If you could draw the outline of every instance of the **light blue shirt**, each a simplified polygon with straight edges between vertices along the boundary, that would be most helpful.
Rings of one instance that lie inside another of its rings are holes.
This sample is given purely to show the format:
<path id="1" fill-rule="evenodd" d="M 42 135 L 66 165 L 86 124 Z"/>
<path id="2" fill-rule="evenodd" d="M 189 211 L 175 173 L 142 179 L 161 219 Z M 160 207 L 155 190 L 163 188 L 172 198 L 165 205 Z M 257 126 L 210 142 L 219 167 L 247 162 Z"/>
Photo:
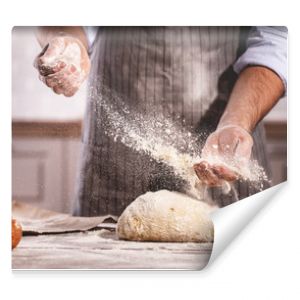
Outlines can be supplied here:
<path id="1" fill-rule="evenodd" d="M 282 80 L 284 84 L 285 88 L 287 88 L 287 43 L 288 29 L 285 27 L 269 27 L 266 26 L 262 27 L 252 27 L 248 37 L 246 50 L 237 60 L 234 64 L 234 68 L 235 72 L 239 74 L 243 69 L 249 65 L 258 65 L 266 67 L 274 71 Z"/>
<path id="2" fill-rule="evenodd" d="M 233 66 L 235 72 L 239 74 L 244 68 L 250 65 L 258 65 L 266 67 L 274 71 L 282 80 L 286 90 L 287 86 L 287 44 L 288 28 L 279 26 L 274 27 L 266 26 L 258 26 L 251 28 L 248 38 L 246 51 L 237 59 Z M 97 27 L 84 27 L 87 36 L 90 49 L 95 39 L 97 32 Z"/>

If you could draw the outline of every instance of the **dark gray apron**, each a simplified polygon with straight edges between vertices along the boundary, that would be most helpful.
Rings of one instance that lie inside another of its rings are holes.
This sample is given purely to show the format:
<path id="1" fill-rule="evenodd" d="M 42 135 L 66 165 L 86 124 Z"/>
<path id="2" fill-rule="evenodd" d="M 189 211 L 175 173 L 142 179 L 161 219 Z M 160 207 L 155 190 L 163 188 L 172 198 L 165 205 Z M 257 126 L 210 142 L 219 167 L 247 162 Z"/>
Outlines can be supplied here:
<path id="1" fill-rule="evenodd" d="M 130 111 L 150 116 L 161 116 L 182 121 L 182 125 L 199 134 L 204 132 L 208 134 L 214 131 L 224 110 L 236 78 L 231 65 L 243 49 L 248 30 L 237 27 L 105 27 L 99 29 L 92 51 L 91 60 L 92 64 L 89 82 L 89 94 L 84 129 L 82 159 L 75 212 L 76 215 L 89 216 L 112 214 L 118 215 L 138 196 L 148 191 L 166 189 L 184 192 L 187 183 L 175 176 L 172 169 L 160 162 L 154 161 L 146 154 L 135 151 L 105 133 L 108 122 L 106 112 L 101 105 L 101 96 L 110 99 L 110 92 L 114 95 L 119 95 L 117 106 L 122 107 L 126 105 Z M 258 126 L 253 134 L 254 138 L 253 155 L 262 166 L 266 167 L 267 163 L 263 144 L 264 135 L 262 126 Z M 208 195 L 220 206 L 231 204 L 234 198 L 231 193 L 225 195 L 217 188 L 211 188 Z M 239 200 L 259 191 L 247 182 L 236 182 Z"/>

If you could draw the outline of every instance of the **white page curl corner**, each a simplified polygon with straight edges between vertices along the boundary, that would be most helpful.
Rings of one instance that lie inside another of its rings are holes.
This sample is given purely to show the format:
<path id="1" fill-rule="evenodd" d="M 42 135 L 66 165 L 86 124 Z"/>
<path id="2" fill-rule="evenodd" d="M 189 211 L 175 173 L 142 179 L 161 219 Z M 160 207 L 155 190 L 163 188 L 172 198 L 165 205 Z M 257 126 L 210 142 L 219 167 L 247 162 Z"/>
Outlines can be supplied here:
<path id="1" fill-rule="evenodd" d="M 211 215 L 214 225 L 214 233 L 215 231 L 214 243 L 212 253 L 207 267 L 210 266 L 231 242 L 246 226 L 255 216 L 278 192 L 281 189 L 285 186 L 286 182 L 277 185 L 247 198 L 213 212 Z"/>

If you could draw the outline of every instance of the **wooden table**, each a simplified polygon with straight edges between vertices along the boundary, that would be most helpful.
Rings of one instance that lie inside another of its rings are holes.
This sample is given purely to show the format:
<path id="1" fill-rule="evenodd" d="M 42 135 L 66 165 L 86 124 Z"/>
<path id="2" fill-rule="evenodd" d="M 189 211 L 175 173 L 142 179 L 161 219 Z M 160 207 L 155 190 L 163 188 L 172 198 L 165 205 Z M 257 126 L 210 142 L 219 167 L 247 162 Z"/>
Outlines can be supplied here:
<path id="1" fill-rule="evenodd" d="M 24 236 L 19 245 L 13 252 L 12 257 L 12 268 L 15 269 L 187 269 L 198 270 L 203 268 L 208 262 L 212 249 L 212 243 L 169 243 L 120 241 L 116 237 L 115 232 L 105 229 L 92 231 L 60 234 L 49 234 L 33 236 Z"/>

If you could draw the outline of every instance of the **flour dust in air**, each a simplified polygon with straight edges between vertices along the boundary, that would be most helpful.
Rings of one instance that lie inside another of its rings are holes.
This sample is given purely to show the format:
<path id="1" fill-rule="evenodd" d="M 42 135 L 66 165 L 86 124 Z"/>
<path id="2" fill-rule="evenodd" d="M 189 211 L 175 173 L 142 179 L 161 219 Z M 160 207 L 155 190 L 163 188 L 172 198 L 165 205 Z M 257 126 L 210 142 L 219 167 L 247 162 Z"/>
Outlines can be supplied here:
<path id="1" fill-rule="evenodd" d="M 118 141 L 138 152 L 143 152 L 150 156 L 153 160 L 163 163 L 172 168 L 173 172 L 187 183 L 185 193 L 190 196 L 199 200 L 210 202 L 207 191 L 207 187 L 199 180 L 194 171 L 193 164 L 201 162 L 201 146 L 207 137 L 207 133 L 195 133 L 188 126 L 184 126 L 180 118 L 169 118 L 159 113 L 150 116 L 139 112 L 126 104 L 127 102 L 122 98 L 98 81 L 97 88 L 90 87 L 90 92 L 96 103 L 97 106 L 105 116 L 105 134 L 109 136 L 116 142 Z M 233 168 L 239 173 L 243 180 L 248 180 L 255 188 L 263 189 L 262 181 L 268 180 L 262 167 L 258 165 L 257 161 L 251 161 L 250 165 L 242 169 Z M 224 183 L 222 189 L 224 193 L 232 192 L 233 197 L 238 201 L 237 193 L 232 184 L 228 183 Z M 97 91 L 100 87 L 101 92 Z M 213 163 L 212 159 L 209 163 Z"/>

